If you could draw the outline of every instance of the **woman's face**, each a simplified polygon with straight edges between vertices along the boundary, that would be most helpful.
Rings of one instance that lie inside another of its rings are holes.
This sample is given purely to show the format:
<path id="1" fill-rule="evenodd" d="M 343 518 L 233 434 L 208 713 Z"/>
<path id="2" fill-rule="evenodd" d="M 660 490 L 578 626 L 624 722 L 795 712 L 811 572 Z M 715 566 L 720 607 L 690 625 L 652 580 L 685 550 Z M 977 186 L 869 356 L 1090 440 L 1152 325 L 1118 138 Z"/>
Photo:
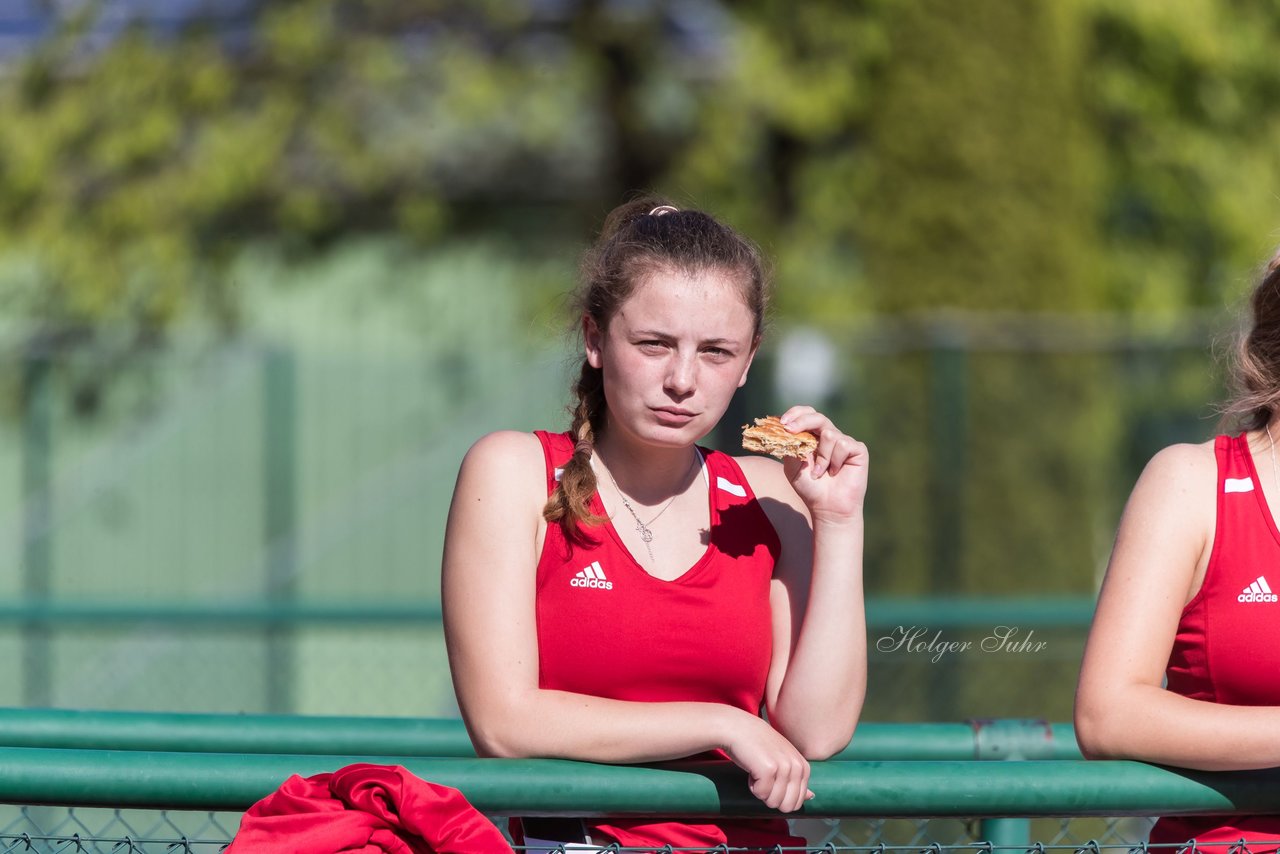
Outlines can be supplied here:
<path id="1" fill-rule="evenodd" d="M 603 371 L 609 428 L 648 444 L 675 447 L 691 444 L 710 432 L 722 416 L 735 390 L 744 383 L 756 348 L 755 321 L 733 280 L 721 271 L 707 270 L 691 276 L 681 272 L 656 271 L 640 284 L 602 331 L 589 317 L 583 320 L 587 362 Z"/>

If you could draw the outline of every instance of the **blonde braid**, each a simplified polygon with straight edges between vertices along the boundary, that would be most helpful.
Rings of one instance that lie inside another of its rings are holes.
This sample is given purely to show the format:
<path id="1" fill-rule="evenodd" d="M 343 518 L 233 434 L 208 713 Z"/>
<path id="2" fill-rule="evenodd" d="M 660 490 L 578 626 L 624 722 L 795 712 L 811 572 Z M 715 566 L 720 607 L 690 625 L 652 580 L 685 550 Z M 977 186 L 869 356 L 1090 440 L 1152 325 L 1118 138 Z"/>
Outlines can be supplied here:
<path id="1" fill-rule="evenodd" d="M 567 538 L 572 541 L 581 539 L 580 526 L 597 526 L 603 524 L 606 519 L 591 512 L 591 501 L 598 485 L 591 462 L 596 430 L 603 427 L 605 404 L 601 371 L 590 366 L 584 359 L 579 379 L 573 390 L 579 401 L 574 409 L 570 433 L 575 439 L 574 453 L 563 467 L 559 483 L 544 507 L 543 516 L 547 521 L 560 524 Z"/>

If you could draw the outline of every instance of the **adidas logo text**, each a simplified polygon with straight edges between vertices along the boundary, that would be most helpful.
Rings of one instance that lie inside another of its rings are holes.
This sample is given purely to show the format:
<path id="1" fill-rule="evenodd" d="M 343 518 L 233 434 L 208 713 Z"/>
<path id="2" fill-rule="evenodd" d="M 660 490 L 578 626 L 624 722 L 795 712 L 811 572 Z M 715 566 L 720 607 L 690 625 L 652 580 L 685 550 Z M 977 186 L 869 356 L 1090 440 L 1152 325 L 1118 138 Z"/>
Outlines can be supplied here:
<path id="1" fill-rule="evenodd" d="M 570 586 L 611 590 L 613 586 L 612 582 L 607 580 L 599 562 L 595 561 L 590 565 L 579 571 L 570 581 Z"/>
<path id="2" fill-rule="evenodd" d="M 1260 603 L 1276 603 L 1278 598 L 1271 590 L 1264 577 L 1260 576 L 1237 596 L 1238 602 L 1247 603 L 1255 602 Z"/>

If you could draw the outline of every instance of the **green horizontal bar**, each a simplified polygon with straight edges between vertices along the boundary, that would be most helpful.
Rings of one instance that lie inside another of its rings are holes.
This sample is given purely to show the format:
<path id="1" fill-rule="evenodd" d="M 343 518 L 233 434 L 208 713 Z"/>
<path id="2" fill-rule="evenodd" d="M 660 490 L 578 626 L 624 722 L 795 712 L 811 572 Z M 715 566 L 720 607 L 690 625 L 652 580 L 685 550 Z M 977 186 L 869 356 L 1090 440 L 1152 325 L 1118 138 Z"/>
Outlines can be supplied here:
<path id="1" fill-rule="evenodd" d="M 0 746 L 191 752 L 264 753 L 456 757 L 474 757 L 471 743 L 461 720 L 447 719 L 194 714 L 30 709 L 0 709 Z M 861 723 L 851 744 L 834 758 L 844 760 L 959 760 L 1016 758 L 1025 759 L 1080 759 L 1071 725 L 1035 721 L 1005 720 L 968 723 Z M 1002 751 L 983 744 L 997 730 L 1013 749 Z"/>
<path id="2" fill-rule="evenodd" d="M 868 625 L 875 629 L 904 627 L 924 629 L 925 640 L 936 630 L 947 628 L 972 628 L 992 631 L 1001 626 L 1045 628 L 1070 628 L 1087 627 L 1091 622 L 1095 605 L 1094 597 L 1067 597 L 911 598 L 869 598 L 866 605 Z"/>
<path id="3" fill-rule="evenodd" d="M 145 625 L 199 626 L 203 628 L 232 628 L 308 624 L 341 625 L 408 625 L 439 624 L 442 611 L 437 603 L 376 602 L 370 603 L 275 603 L 255 601 L 208 603 L 116 603 L 52 601 L 0 602 L 0 624 L 47 625 L 56 628 L 78 628 L 86 626 Z M 940 599 L 870 598 L 867 603 L 868 624 L 873 630 L 918 628 L 928 633 L 941 629 L 966 628 L 992 630 L 1002 625 L 1023 628 L 1086 628 L 1092 617 L 1094 601 L 1090 596 L 1065 598 L 974 598 Z"/>
<path id="4" fill-rule="evenodd" d="M 0 748 L 0 803 L 241 811 L 276 788 L 291 774 L 309 776 L 366 760 L 381 764 L 401 764 L 422 778 L 457 788 L 480 810 L 495 815 L 662 815 L 676 817 L 764 815 L 770 812 L 748 792 L 744 773 L 728 762 L 673 763 L 656 767 L 614 766 L 556 760 L 511 760 L 181 753 Z M 982 763 L 978 773 L 973 762 L 837 762 L 814 763 L 809 786 L 816 795 L 803 810 L 810 816 L 939 817 L 1015 817 L 1265 813 L 1274 811 L 1280 770 L 1222 773 L 1180 772 L 1134 762 L 1039 761 Z"/>
<path id="5" fill-rule="evenodd" d="M 169 626 L 238 629 L 247 625 L 265 627 L 297 624 L 407 626 L 439 625 L 442 612 L 438 604 L 421 603 L 315 604 L 308 603 L 230 602 L 202 604 L 176 603 L 148 604 L 50 601 L 46 602 L 0 602 L 0 623 L 38 624 L 56 628 L 76 628 L 104 626 L 165 625 Z"/>
<path id="6" fill-rule="evenodd" d="M 1076 742 L 1072 725 L 1032 720 L 1008 719 L 958 723 L 890 723 L 868 722 L 859 724 L 850 745 L 832 758 L 840 761 L 863 760 L 989 760 L 1010 759 L 1077 760 L 1082 758 Z"/>
<path id="7" fill-rule="evenodd" d="M 474 750 L 460 719 L 323 717 L 315 716 L 208 714 L 63 710 L 57 709 L 0 709 L 0 746 L 181 752 L 311 754 L 459 757 L 474 757 Z"/>

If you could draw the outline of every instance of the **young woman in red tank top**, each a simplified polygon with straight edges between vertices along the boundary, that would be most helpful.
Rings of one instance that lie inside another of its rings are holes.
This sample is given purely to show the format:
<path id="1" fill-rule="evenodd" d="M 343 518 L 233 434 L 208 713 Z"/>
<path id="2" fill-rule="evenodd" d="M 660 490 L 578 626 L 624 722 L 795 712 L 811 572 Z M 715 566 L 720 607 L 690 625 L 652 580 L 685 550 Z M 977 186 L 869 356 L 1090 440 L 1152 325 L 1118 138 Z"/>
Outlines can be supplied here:
<path id="1" fill-rule="evenodd" d="M 760 254 L 749 241 L 703 212 L 677 209 L 656 198 L 619 206 L 583 262 L 578 304 L 584 350 L 572 424 L 567 434 L 497 432 L 479 439 L 462 463 L 448 520 L 442 586 L 446 637 L 458 703 L 480 756 L 551 757 L 615 763 L 648 763 L 704 754 L 719 755 L 743 768 L 753 795 L 780 813 L 795 812 L 809 796 L 809 760 L 827 758 L 848 744 L 862 707 L 867 672 L 862 581 L 863 502 L 867 480 L 867 449 L 809 406 L 794 406 L 781 416 L 788 429 L 815 433 L 819 448 L 804 461 L 730 456 L 698 448 L 744 381 L 763 334 L 767 287 Z M 597 819 L 573 830 L 527 820 L 523 840 L 633 846 L 752 847 L 801 844 L 780 820 L 700 823 Z"/>
<path id="2" fill-rule="evenodd" d="M 1280 466 L 1274 441 L 1280 440 L 1280 256 L 1274 256 L 1252 296 L 1253 324 L 1240 346 L 1235 372 L 1237 395 L 1226 410 L 1241 432 L 1199 445 L 1176 445 L 1160 451 L 1146 467 L 1125 509 L 1087 643 L 1076 697 L 1075 726 L 1080 747 L 1087 757 L 1141 760 L 1201 770 L 1239 770 L 1280 766 L 1280 601 L 1272 589 L 1280 589 Z M 1152 830 L 1150 842 L 1180 845 L 1194 839 L 1199 849 L 1224 854 L 1243 839 L 1253 854 L 1276 851 L 1280 844 L 1280 816 L 1162 817 Z"/>

